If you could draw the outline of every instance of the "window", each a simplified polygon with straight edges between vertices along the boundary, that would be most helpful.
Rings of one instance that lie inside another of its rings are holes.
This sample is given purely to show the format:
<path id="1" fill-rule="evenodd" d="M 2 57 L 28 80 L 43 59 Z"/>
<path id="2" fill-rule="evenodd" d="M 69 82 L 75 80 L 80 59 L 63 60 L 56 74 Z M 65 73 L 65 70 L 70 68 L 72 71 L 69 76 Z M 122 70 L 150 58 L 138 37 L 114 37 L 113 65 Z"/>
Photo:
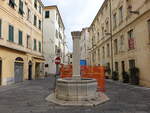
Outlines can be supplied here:
<path id="1" fill-rule="evenodd" d="M 105 58 L 105 47 L 102 48 L 103 54 L 103 58 Z"/>
<path id="2" fill-rule="evenodd" d="M 117 26 L 117 19 L 116 12 L 113 16 L 113 27 L 116 28 Z"/>
<path id="3" fill-rule="evenodd" d="M 98 48 L 98 59 L 100 62 L 100 48 Z"/>
<path id="4" fill-rule="evenodd" d="M 125 72 L 125 62 L 123 61 L 121 62 L 122 66 L 122 72 Z"/>
<path id="5" fill-rule="evenodd" d="M 34 6 L 37 10 L 37 0 L 34 0 Z"/>
<path id="6" fill-rule="evenodd" d="M 123 49 L 124 45 L 124 37 L 125 36 L 121 35 L 120 40 L 120 51 L 122 52 L 124 48 Z"/>
<path id="7" fill-rule="evenodd" d="M 34 49 L 36 52 L 37 48 L 36 39 L 34 39 Z"/>
<path id="8" fill-rule="evenodd" d="M 132 10 L 132 7 L 131 3 L 132 5 L 131 0 L 126 0 L 127 2 L 127 16 L 130 16 L 131 15 L 130 11 Z"/>
<path id="9" fill-rule="evenodd" d="M 37 24 L 37 18 L 34 14 L 34 26 L 38 25 Z"/>
<path id="10" fill-rule="evenodd" d="M 104 27 L 102 27 L 102 37 L 104 37 Z"/>
<path id="11" fill-rule="evenodd" d="M 111 45 L 107 44 L 107 57 L 111 56 L 110 55 L 110 46 Z"/>
<path id="12" fill-rule="evenodd" d="M 8 41 L 13 42 L 14 42 L 14 27 L 11 25 L 9 25 L 9 31 L 8 36 L 9 34 L 8 38 Z"/>
<path id="13" fill-rule="evenodd" d="M 0 18 L 0 38 L 2 38 L 2 20 Z"/>
<path id="14" fill-rule="evenodd" d="M 56 37 L 57 38 L 58 38 L 58 34 L 59 35 L 57 30 L 56 31 L 56 35 L 55 33 Z"/>
<path id="15" fill-rule="evenodd" d="M 42 13 L 42 9 L 40 5 L 39 7 L 39 13 L 41 14 Z"/>
<path id="16" fill-rule="evenodd" d="M 15 0 L 9 0 L 9 6 L 13 8 L 15 8 L 16 4 L 15 5 Z"/>
<path id="17" fill-rule="evenodd" d="M 18 40 L 18 44 L 21 45 L 23 44 L 23 39 L 22 41 L 23 35 L 22 31 L 19 30 L 19 35 L 18 33 L 19 37 Z"/>
<path id="18" fill-rule="evenodd" d="M 55 52 L 57 55 L 57 49 L 58 51 L 57 45 L 55 45 Z"/>
<path id="19" fill-rule="evenodd" d="M 70 58 L 72 58 L 72 54 L 70 54 Z"/>
<path id="20" fill-rule="evenodd" d="M 39 52 L 41 52 L 41 42 L 39 40 Z"/>
<path id="21" fill-rule="evenodd" d="M 118 54 L 118 40 L 116 38 L 114 41 L 114 53 L 117 54 Z"/>
<path id="22" fill-rule="evenodd" d="M 119 20 L 120 24 L 123 20 L 123 7 L 122 5 L 119 9 L 119 18 L 120 22 Z"/>
<path id="23" fill-rule="evenodd" d="M 148 27 L 149 39 L 149 43 L 150 41 L 150 18 L 148 21 Z"/>
<path id="24" fill-rule="evenodd" d="M 45 18 L 49 18 L 50 14 L 49 15 L 49 11 L 45 11 Z"/>
<path id="25" fill-rule="evenodd" d="M 39 28 L 41 31 L 41 20 L 39 20 Z"/>
<path id="26" fill-rule="evenodd" d="M 129 50 L 131 50 L 135 48 L 133 35 L 133 29 L 129 31 L 128 32 L 128 42 Z"/>
<path id="27" fill-rule="evenodd" d="M 23 7 L 23 1 L 21 0 L 19 0 L 19 14 L 23 15 L 24 14 Z"/>
<path id="28" fill-rule="evenodd" d="M 30 21 L 31 11 L 28 7 L 27 12 L 27 20 Z"/>
<path id="29" fill-rule="evenodd" d="M 30 48 L 30 37 L 31 36 L 27 35 L 27 48 Z"/>
<path id="30" fill-rule="evenodd" d="M 107 20 L 106 24 L 106 28 L 108 34 L 109 32 L 109 22 Z"/>

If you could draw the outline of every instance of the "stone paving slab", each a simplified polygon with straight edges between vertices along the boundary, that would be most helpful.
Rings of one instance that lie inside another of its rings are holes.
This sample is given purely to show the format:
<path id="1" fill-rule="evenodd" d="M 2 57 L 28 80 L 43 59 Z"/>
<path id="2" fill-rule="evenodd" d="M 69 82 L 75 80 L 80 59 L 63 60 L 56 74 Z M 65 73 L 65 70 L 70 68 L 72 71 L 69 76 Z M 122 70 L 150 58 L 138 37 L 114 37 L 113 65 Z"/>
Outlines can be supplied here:
<path id="1" fill-rule="evenodd" d="M 110 80 L 106 82 L 106 94 L 110 99 L 111 100 L 103 104 L 96 106 L 82 107 L 62 106 L 54 104 L 50 102 L 47 102 L 45 99 L 49 94 L 53 92 L 54 81 L 54 77 L 52 76 L 47 78 L 43 79 L 28 81 L 24 82 L 20 84 L 16 84 L 11 86 L 0 87 L 0 113 L 150 113 L 150 89 L 148 88 L 139 87 L 126 84 L 123 84 L 119 82 L 115 82 Z"/>

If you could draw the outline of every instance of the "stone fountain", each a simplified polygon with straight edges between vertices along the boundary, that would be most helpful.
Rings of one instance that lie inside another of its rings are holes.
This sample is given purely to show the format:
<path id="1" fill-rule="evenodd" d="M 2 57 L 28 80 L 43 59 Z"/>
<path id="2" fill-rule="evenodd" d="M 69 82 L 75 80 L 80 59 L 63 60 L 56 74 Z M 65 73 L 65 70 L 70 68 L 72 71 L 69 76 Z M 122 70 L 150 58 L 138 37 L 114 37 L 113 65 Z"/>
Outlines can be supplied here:
<path id="1" fill-rule="evenodd" d="M 105 102 L 110 99 L 105 95 L 105 94 L 97 92 L 97 81 L 94 79 L 89 79 L 81 78 L 80 73 L 80 42 L 81 32 L 79 31 L 75 31 L 77 32 L 72 32 L 73 44 L 73 73 L 72 78 L 61 78 L 57 80 L 56 84 L 56 88 L 55 92 L 47 97 L 46 100 L 47 100 L 54 103 L 62 105 L 76 105 L 83 106 L 96 105 Z"/>

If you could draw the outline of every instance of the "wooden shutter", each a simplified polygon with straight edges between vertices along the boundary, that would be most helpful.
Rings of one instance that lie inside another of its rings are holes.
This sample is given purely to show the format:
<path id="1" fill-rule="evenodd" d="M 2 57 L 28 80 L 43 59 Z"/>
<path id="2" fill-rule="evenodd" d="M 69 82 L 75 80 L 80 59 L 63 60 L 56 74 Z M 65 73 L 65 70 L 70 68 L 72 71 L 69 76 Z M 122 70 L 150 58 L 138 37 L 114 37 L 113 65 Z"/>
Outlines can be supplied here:
<path id="1" fill-rule="evenodd" d="M 19 45 L 22 45 L 22 31 L 19 31 L 19 43 L 18 41 Z"/>
<path id="2" fill-rule="evenodd" d="M 14 30 L 13 26 L 9 25 L 9 41 L 13 42 L 14 40 Z"/>

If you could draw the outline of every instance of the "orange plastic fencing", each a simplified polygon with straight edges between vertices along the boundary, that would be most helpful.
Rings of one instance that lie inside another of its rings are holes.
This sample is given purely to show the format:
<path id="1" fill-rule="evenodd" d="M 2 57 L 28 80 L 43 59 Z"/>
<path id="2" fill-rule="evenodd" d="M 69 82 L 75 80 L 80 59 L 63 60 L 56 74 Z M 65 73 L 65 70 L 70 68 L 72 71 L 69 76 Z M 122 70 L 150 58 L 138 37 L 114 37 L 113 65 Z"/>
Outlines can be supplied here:
<path id="1" fill-rule="evenodd" d="M 81 66 L 81 76 L 84 78 L 93 78 L 97 80 L 98 86 L 98 91 L 106 92 L 105 91 L 105 71 L 104 67 L 100 66 Z"/>
<path id="2" fill-rule="evenodd" d="M 81 71 L 80 69 L 81 74 L 81 77 L 84 78 L 92 78 L 97 80 L 98 86 L 98 91 L 106 92 L 105 91 L 105 70 L 103 66 L 81 66 Z M 60 76 L 61 78 L 65 78 L 72 77 L 72 65 L 62 65 L 61 67 L 60 74 L 61 74 Z"/>
<path id="3" fill-rule="evenodd" d="M 72 65 L 61 65 L 60 72 L 60 77 L 63 78 L 67 78 L 72 77 Z"/>

